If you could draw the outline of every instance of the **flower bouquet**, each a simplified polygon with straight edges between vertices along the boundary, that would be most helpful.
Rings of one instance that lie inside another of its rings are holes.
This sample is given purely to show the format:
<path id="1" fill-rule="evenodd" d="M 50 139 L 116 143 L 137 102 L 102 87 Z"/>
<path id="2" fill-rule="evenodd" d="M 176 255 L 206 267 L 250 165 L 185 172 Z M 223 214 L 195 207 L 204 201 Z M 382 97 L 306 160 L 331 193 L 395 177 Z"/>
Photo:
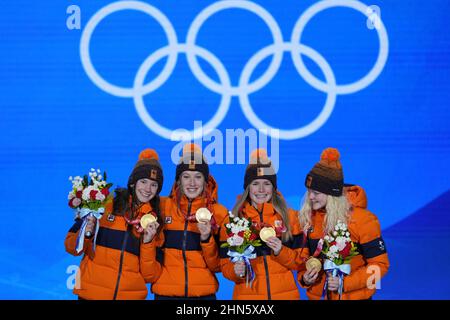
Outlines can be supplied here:
<path id="1" fill-rule="evenodd" d="M 247 270 L 246 275 L 246 285 L 251 286 L 255 277 L 255 274 L 251 266 L 250 260 L 256 258 L 255 247 L 262 246 L 258 233 L 251 220 L 246 218 L 234 217 L 231 212 L 229 212 L 230 222 L 225 225 L 228 237 L 226 242 L 221 245 L 221 247 L 229 247 L 227 255 L 228 255 L 233 263 L 240 261 L 244 261 Z"/>
<path id="2" fill-rule="evenodd" d="M 343 287 L 343 279 L 344 275 L 349 275 L 351 271 L 351 267 L 350 264 L 351 258 L 359 254 L 355 245 L 351 240 L 347 225 L 338 220 L 338 221 L 333 232 L 324 237 L 324 245 L 322 252 L 325 256 L 324 269 L 330 276 L 330 274 L 334 277 L 339 277 L 339 290 L 338 288 L 339 297 L 341 298 Z M 326 279 L 322 297 L 324 297 L 327 287 L 328 282 Z"/>
<path id="3" fill-rule="evenodd" d="M 103 216 L 105 204 L 110 194 L 109 190 L 112 184 L 106 182 L 106 171 L 102 176 L 99 169 L 92 169 L 89 173 L 90 180 L 86 174 L 83 178 L 77 175 L 75 178 L 69 177 L 69 179 L 72 183 L 72 190 L 68 193 L 69 207 L 76 210 L 76 217 L 83 220 L 77 239 L 76 249 L 77 253 L 81 252 L 83 248 L 85 236 L 89 237 L 93 234 L 86 233 L 87 219 L 89 216 L 94 217 L 98 220 Z M 93 247 L 95 251 L 95 244 L 97 235 L 99 228 L 99 223 L 97 223 L 94 238 Z"/>

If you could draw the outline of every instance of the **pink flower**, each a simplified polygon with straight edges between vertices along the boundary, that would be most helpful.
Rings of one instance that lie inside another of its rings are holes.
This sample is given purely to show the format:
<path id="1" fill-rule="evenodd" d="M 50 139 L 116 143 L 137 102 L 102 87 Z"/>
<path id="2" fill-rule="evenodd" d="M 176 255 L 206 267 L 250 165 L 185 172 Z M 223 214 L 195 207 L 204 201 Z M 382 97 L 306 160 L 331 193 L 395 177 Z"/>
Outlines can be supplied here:
<path id="1" fill-rule="evenodd" d="M 244 238 L 239 236 L 236 236 L 236 234 L 233 238 L 233 243 L 235 246 L 239 246 L 243 244 L 244 240 Z"/>
<path id="2" fill-rule="evenodd" d="M 105 197 L 102 193 L 98 192 L 97 193 L 95 199 L 95 200 L 104 201 L 105 199 Z"/>
<path id="3" fill-rule="evenodd" d="M 72 204 L 76 207 L 80 206 L 82 202 L 80 198 L 74 198 Z"/>
<path id="4" fill-rule="evenodd" d="M 69 202 L 69 206 L 72 208 L 77 208 L 81 203 L 81 199 L 77 198 L 72 198 Z"/>

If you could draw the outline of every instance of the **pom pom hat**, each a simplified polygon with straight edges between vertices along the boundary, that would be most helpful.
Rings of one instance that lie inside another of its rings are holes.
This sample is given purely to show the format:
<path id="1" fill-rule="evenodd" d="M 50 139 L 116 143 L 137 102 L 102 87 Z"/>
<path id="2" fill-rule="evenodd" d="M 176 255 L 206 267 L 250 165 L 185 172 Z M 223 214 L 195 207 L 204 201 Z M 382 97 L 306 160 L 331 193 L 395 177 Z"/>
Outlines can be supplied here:
<path id="1" fill-rule="evenodd" d="M 341 196 L 343 192 L 344 183 L 342 167 L 340 161 L 340 154 L 338 150 L 334 148 L 327 148 L 322 152 L 320 161 L 316 163 L 306 177 L 305 182 L 305 186 L 310 189 L 332 196 Z"/>
<path id="2" fill-rule="evenodd" d="M 202 173 L 206 181 L 208 181 L 209 175 L 209 167 L 203 156 L 201 148 L 197 144 L 191 143 L 187 144 L 183 147 L 182 156 L 180 159 L 179 163 L 176 168 L 176 174 L 175 179 L 177 182 L 181 174 L 185 171 L 198 171 Z"/>
<path id="3" fill-rule="evenodd" d="M 156 151 L 152 149 L 146 149 L 140 152 L 137 162 L 132 172 L 129 177 L 128 182 L 128 188 L 132 188 L 139 179 L 147 178 L 158 182 L 158 187 L 157 194 L 159 194 L 162 188 L 163 184 L 163 174 L 161 166 L 159 162 L 159 157 Z"/>
<path id="4" fill-rule="evenodd" d="M 244 190 L 253 180 L 260 179 L 266 179 L 270 181 L 275 189 L 277 188 L 277 177 L 274 169 L 265 149 L 256 149 L 251 153 L 250 160 L 250 164 L 247 166 L 244 179 Z"/>

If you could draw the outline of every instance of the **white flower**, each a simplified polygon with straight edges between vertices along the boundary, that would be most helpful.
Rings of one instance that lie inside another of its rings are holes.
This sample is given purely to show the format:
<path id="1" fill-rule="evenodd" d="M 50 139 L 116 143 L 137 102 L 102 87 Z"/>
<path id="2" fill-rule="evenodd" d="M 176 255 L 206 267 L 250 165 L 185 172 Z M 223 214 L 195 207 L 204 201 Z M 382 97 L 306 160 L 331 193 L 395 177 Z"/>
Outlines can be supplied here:
<path id="1" fill-rule="evenodd" d="M 332 245 L 334 246 L 331 246 L 329 250 L 332 254 L 337 252 L 338 250 L 337 246 L 336 245 Z"/>
<path id="2" fill-rule="evenodd" d="M 325 241 L 329 242 L 330 240 L 330 238 L 327 234 L 324 238 Z"/>
<path id="3" fill-rule="evenodd" d="M 346 231 L 347 230 L 347 226 L 344 224 L 342 224 L 342 228 L 341 229 L 342 231 Z"/>
<path id="4" fill-rule="evenodd" d="M 233 220 L 234 222 L 238 222 L 239 220 L 238 216 L 237 218 L 236 216 Z"/>
<path id="5" fill-rule="evenodd" d="M 346 237 L 350 237 L 350 233 L 348 232 L 345 233 Z"/>
<path id="6" fill-rule="evenodd" d="M 347 241 L 346 240 L 344 237 L 337 237 L 336 240 L 336 245 L 338 249 L 338 251 L 339 251 L 343 250 L 346 246 Z"/>
<path id="7" fill-rule="evenodd" d="M 101 172 L 100 169 L 97 169 L 97 172 L 100 173 Z"/>
<path id="8" fill-rule="evenodd" d="M 228 223 L 227 225 L 226 223 L 226 227 L 230 229 L 231 227 L 232 226 Z"/>
<path id="9" fill-rule="evenodd" d="M 243 227 L 239 226 L 232 226 L 231 231 L 233 232 L 231 233 L 237 234 L 241 231 L 246 230 Z"/>
<path id="10" fill-rule="evenodd" d="M 335 231 L 334 230 L 333 234 L 335 237 L 339 234 Z"/>
<path id="11" fill-rule="evenodd" d="M 70 200 L 74 198 L 75 196 L 74 192 L 73 191 L 69 193 L 68 196 L 68 200 Z"/>
<path id="12" fill-rule="evenodd" d="M 95 172 L 95 169 L 93 168 L 92 167 L 90 171 Z"/>
<path id="13" fill-rule="evenodd" d="M 89 201 L 90 199 L 90 192 L 95 189 L 94 188 L 93 186 L 88 186 L 87 188 L 83 190 L 82 195 L 82 199 L 86 201 Z"/>
<path id="14" fill-rule="evenodd" d="M 228 213 L 230 218 L 234 218 L 234 216 L 230 210 Z"/>
<path id="15" fill-rule="evenodd" d="M 234 242 L 234 237 L 230 237 L 227 239 L 227 243 L 231 246 L 235 245 L 234 244 L 233 240 Z"/>

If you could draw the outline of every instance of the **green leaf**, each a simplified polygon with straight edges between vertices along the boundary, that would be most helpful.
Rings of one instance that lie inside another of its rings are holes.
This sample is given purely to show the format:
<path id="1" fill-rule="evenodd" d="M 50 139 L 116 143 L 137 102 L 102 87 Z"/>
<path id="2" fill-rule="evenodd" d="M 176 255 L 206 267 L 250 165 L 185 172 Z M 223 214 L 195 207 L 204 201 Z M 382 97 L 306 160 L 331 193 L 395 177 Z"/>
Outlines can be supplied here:
<path id="1" fill-rule="evenodd" d="M 224 243 L 219 247 L 226 248 L 224 247 L 229 247 L 229 244 L 228 243 Z"/>
<path id="2" fill-rule="evenodd" d="M 107 189 L 109 188 L 114 184 L 111 183 L 109 183 L 105 185 L 107 186 L 103 187 Z"/>
<path id="3" fill-rule="evenodd" d="M 84 175 L 83 180 L 83 186 L 85 187 L 89 185 L 89 183 L 87 175 Z"/>
<path id="4" fill-rule="evenodd" d="M 107 175 L 105 170 L 103 174 L 104 181 L 107 181 Z"/>

